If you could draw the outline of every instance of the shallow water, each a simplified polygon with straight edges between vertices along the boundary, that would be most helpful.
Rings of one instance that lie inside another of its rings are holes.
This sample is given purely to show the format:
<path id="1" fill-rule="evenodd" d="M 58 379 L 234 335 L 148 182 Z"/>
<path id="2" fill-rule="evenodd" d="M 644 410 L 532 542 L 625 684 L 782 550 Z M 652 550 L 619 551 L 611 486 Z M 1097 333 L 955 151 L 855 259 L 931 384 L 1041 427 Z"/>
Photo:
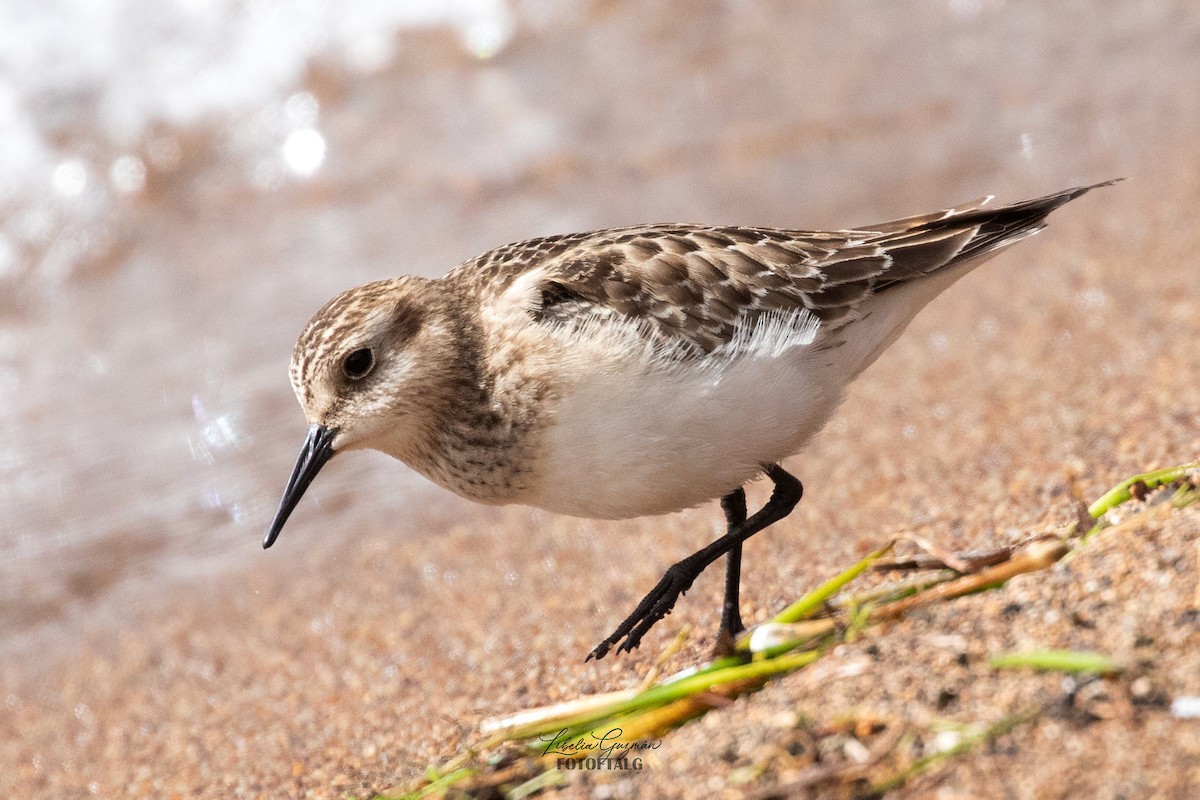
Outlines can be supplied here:
<path id="1" fill-rule="evenodd" d="M 805 227 L 841 226 L 910 213 L 993 192 L 1008 200 L 1126 174 L 1149 186 L 1175 175 L 1170 156 L 1186 148 L 1200 116 L 1200 19 L 1188 3 L 1041 4 L 968 0 L 921 4 L 717 2 L 592 3 L 502 2 L 380 4 L 339 2 L 224 4 L 62 0 L 0 8 L 0 408 L 0 637 L 11 643 L 49 626 L 66 630 L 133 584 L 145 596 L 168 597 L 173 583 L 207 571 L 252 567 L 325 535 L 351 537 L 357 519 L 396 518 L 397 536 L 413 532 L 407 509 L 436 503 L 453 516 L 470 508 L 383 458 L 361 455 L 330 468 L 305 499 L 276 550 L 264 555 L 258 545 L 305 429 L 285 376 L 292 340 L 312 312 L 345 286 L 402 272 L 434 275 L 489 247 L 526 236 L 648 221 L 703 221 Z"/>

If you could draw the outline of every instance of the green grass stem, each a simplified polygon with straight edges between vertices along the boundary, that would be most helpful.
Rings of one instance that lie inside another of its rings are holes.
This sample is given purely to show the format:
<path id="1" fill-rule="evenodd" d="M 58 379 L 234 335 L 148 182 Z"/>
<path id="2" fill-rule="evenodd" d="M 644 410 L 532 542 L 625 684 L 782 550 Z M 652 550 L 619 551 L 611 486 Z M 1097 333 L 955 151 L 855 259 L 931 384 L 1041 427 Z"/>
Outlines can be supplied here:
<path id="1" fill-rule="evenodd" d="M 1124 668 L 1111 657 L 1093 652 L 1046 649 L 1017 653 L 1004 653 L 989 658 L 989 665 L 997 669 L 1020 669 L 1025 668 L 1043 671 L 1051 671 L 1071 673 L 1090 673 L 1100 675 L 1109 675 L 1121 672 Z"/>
<path id="2" fill-rule="evenodd" d="M 771 619 L 770 622 L 783 624 L 799 622 L 810 617 L 841 589 L 869 568 L 892 549 L 894 541 L 888 543 L 849 568 L 815 588 Z"/>

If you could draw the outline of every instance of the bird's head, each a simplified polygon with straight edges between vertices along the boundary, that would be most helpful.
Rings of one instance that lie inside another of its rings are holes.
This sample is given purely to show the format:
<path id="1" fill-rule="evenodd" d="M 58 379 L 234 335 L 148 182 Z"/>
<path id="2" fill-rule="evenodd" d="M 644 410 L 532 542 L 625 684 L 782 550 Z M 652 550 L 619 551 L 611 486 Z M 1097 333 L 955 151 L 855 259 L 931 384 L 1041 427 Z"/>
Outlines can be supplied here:
<path id="1" fill-rule="evenodd" d="M 360 285 L 335 297 L 313 316 L 296 343 L 290 366 L 291 383 L 309 424 L 308 435 L 263 544 L 269 548 L 315 475 L 336 452 L 369 447 L 400 457 L 418 445 L 434 421 L 431 410 L 437 397 L 444 393 L 452 359 L 448 350 L 456 334 L 445 312 L 431 300 L 430 281 L 412 276 Z"/>

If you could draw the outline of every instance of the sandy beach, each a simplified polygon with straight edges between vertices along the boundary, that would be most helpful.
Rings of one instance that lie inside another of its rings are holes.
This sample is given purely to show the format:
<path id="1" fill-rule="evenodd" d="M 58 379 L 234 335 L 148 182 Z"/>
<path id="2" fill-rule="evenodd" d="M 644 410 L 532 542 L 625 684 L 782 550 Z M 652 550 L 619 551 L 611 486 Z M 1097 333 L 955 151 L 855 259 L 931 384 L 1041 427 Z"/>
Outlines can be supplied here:
<path id="1" fill-rule="evenodd" d="M 540 26 L 522 16 L 507 48 L 482 61 L 441 28 L 403 33 L 394 61 L 365 79 L 315 63 L 302 87 L 320 99 L 330 175 L 268 192 L 238 183 L 205 129 L 181 135 L 184 169 L 148 177 L 144 196 L 124 207 L 124 248 L 94 258 L 51 291 L 18 277 L 12 336 L 22 345 L 86 301 L 109 305 L 73 320 L 81 335 L 116 343 L 165 330 L 187 357 L 142 366 L 147 373 L 190 375 L 206 404 L 237 406 L 240 432 L 189 471 L 153 467 L 176 451 L 139 432 L 165 414 L 199 425 L 188 388 L 159 407 L 157 389 L 107 376 L 58 396 L 28 367 L 45 400 L 19 406 L 18 444 L 31 452 L 69 427 L 85 394 L 113 409 L 101 427 L 129 426 L 102 454 L 68 441 L 50 458 L 87 463 L 16 507 L 14 529 L 49 538 L 115 496 L 134 512 L 104 516 L 103 537 L 10 561 L 4 568 L 6 623 L 0 674 L 0 794 L 14 798 L 361 798 L 414 779 L 477 739 L 480 722 L 527 708 L 635 685 L 683 625 L 695 632 L 664 668 L 681 669 L 709 656 L 721 590 L 720 569 L 705 574 L 634 654 L 582 660 L 672 564 L 720 534 L 716 503 L 666 517 L 612 523 L 573 519 L 524 508 L 471 506 L 378 454 L 353 454 L 329 466 L 272 551 L 258 545 L 305 428 L 286 381 L 290 342 L 311 312 L 340 287 L 404 271 L 437 274 L 483 249 L 525 236 L 664 219 L 824 228 L 925 211 L 991 192 L 1005 202 L 1111 177 L 1129 178 L 1056 211 L 1047 230 L 983 267 L 933 303 L 858 382 L 821 438 L 786 465 L 805 482 L 797 512 L 746 545 L 742 617 L 758 622 L 895 534 L 911 533 L 952 551 L 997 547 L 1061 529 L 1088 502 L 1128 475 L 1200 458 L 1199 155 L 1200 17 L 1191 4 L 1110 5 L 952 4 L 911 15 L 858 2 L 836 12 L 811 4 L 582 4 Z M 1154 506 L 1107 530 L 1069 563 L 870 631 L 819 662 L 668 734 L 637 774 L 576 770 L 547 797 L 742 798 L 793 778 L 809 763 L 812 732 L 863 719 L 929 732 L 943 723 L 988 725 L 1031 706 L 1049 708 L 1031 723 L 930 770 L 887 796 L 899 798 L 1190 798 L 1200 791 L 1200 721 L 1171 710 L 1175 699 L 1200 697 L 1200 508 Z M 1126 676 L 1085 686 L 1059 674 L 993 670 L 989 656 L 1037 647 L 1097 651 L 1130 665 Z M 162 298 L 188 295 L 196 317 L 133 332 L 118 299 L 143 277 L 168 266 L 183 277 L 161 289 Z M 125 398 L 147 394 L 156 412 L 118 414 Z M 509 137 L 497 162 L 473 137 Z M 749 489 L 752 507 L 766 499 L 761 482 Z M 165 551 L 171 568 L 146 566 Z"/>

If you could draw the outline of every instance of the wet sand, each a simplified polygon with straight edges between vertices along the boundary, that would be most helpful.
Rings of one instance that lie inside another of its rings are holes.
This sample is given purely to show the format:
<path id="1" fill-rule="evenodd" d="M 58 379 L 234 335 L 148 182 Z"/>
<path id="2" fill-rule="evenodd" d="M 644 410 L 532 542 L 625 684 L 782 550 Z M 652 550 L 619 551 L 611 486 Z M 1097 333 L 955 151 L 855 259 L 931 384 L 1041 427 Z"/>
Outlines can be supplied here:
<path id="1" fill-rule="evenodd" d="M 1010 543 L 1073 519 L 1072 482 L 1090 500 L 1127 475 L 1200 455 L 1200 271 L 1197 267 L 1200 166 L 1193 143 L 1200 103 L 1178 87 L 1200 85 L 1199 28 L 1192 6 L 1090 22 L 1074 7 L 1048 20 L 1029 7 L 986 33 L 979 20 L 942 22 L 928 30 L 857 7 L 839 20 L 795 11 L 705 8 L 687 14 L 667 2 L 640 12 L 603 4 L 555 38 L 528 33 L 493 65 L 543 102 L 570 105 L 579 84 L 542 77 L 583 43 L 588 68 L 660 43 L 646 86 L 628 65 L 597 90 L 593 114 L 566 117 L 572 135 L 507 174 L 372 158 L 379 123 L 346 113 L 334 119 L 331 141 L 356 149 L 370 174 L 214 209 L 198 177 L 158 188 L 136 219 L 149 233 L 134 252 L 183 253 L 214 266 L 214 286 L 237 287 L 236 248 L 207 249 L 242 216 L 259 221 L 288 203 L 346 205 L 356 254 L 374 269 L 391 258 L 386 227 L 407 218 L 421 270 L 434 272 L 491 245 L 537 233 L 666 218 L 820 227 L 913 213 L 994 190 L 1010 201 L 1079 182 L 1129 176 L 1055 213 L 1046 232 L 985 266 L 934 303 L 858 383 L 822 438 L 788 465 L 806 484 L 798 511 L 746 546 L 743 617 L 758 621 L 899 530 L 960 550 Z M 74 602 L 14 635 L 0 673 L 0 792 L 12 797 L 358 797 L 410 779 L 475 737 L 481 719 L 635 683 L 682 624 L 698 632 L 671 665 L 683 667 L 708 654 L 720 593 L 719 569 L 705 575 L 634 654 L 585 665 L 582 659 L 672 563 L 712 539 L 721 518 L 715 504 L 668 517 L 616 523 L 568 519 L 522 508 L 486 509 L 405 481 L 403 466 L 367 454 L 331 467 L 272 552 L 256 550 L 272 487 L 283 482 L 304 427 L 285 388 L 286 330 L 255 341 L 249 395 L 263 428 L 253 466 L 261 495 L 234 531 L 250 539 L 225 568 L 154 582 L 86 577 Z M 1200 721 L 1174 719 L 1162 699 L 1200 695 L 1200 511 L 1191 509 L 1112 529 L 1070 565 L 890 626 L 667 737 L 642 774 L 575 774 L 559 797 L 731 797 L 789 776 L 797 716 L 830 724 L 849 715 L 911 721 L 987 722 L 1066 695 L 1062 677 L 991 671 L 988 655 L 1035 647 L 1097 650 L 1136 663 L 1151 689 L 1122 705 L 1119 684 L 1098 714 L 1051 714 L 916 781 L 896 797 L 1188 797 L 1200 782 Z M 375 106 L 396 86 L 407 87 L 406 103 L 488 81 L 456 66 L 441 35 L 414 39 L 390 75 L 362 86 L 324 86 L 335 104 Z M 934 61 L 899 76 L 931 82 L 894 88 L 896 100 L 865 72 L 886 71 L 879 48 L 914 42 L 951 53 L 957 24 L 970 28 L 966 75 L 940 77 Z M 810 30 L 796 53 L 780 30 L 842 24 L 869 26 L 805 94 L 805 114 L 789 107 L 787 74 L 803 81 L 819 37 Z M 299 324 L 329 289 L 356 277 L 327 273 L 271 313 Z M 674 103 L 685 110 L 658 129 L 642 115 Z M 738 91 L 770 66 L 778 71 L 752 98 Z M 374 191 L 377 202 L 358 210 L 346 197 Z M 189 507 L 186 523 L 202 535 L 207 517 Z M 746 766 L 764 767 L 755 782 L 739 782 Z M 753 42 L 774 56 L 745 56 Z"/>

